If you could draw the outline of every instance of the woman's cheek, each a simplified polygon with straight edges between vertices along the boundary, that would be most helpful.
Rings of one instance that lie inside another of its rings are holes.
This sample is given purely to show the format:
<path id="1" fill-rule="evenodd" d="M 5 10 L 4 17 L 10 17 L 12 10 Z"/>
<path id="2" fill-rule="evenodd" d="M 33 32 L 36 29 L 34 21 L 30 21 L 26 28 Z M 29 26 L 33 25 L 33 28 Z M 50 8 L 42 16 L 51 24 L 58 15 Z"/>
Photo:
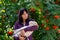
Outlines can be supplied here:
<path id="1" fill-rule="evenodd" d="M 25 19 L 25 17 L 26 16 L 22 15 L 22 18 Z"/>
<path id="2" fill-rule="evenodd" d="M 26 18 L 28 18 L 28 14 L 26 14 Z"/>

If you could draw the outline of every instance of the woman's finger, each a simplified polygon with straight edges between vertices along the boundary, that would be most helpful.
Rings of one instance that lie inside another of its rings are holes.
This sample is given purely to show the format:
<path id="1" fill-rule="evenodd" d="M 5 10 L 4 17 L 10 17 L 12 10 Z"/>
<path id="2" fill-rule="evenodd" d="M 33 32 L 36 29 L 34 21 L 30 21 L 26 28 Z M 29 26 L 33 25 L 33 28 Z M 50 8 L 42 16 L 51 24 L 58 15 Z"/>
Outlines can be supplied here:
<path id="1" fill-rule="evenodd" d="M 20 35 L 24 36 L 25 35 L 25 31 L 23 29 L 20 34 Z"/>
<path id="2" fill-rule="evenodd" d="M 20 36 L 19 37 L 20 40 L 25 40 L 25 38 Z"/>

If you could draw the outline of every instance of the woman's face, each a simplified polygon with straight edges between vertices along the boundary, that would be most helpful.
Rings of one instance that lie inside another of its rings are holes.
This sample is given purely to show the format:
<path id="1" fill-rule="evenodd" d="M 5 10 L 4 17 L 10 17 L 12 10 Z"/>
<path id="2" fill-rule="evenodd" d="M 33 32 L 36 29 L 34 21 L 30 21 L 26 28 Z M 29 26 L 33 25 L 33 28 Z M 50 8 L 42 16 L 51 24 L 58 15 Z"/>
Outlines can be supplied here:
<path id="1" fill-rule="evenodd" d="M 28 18 L 28 14 L 25 10 L 22 15 L 23 20 L 26 20 Z"/>

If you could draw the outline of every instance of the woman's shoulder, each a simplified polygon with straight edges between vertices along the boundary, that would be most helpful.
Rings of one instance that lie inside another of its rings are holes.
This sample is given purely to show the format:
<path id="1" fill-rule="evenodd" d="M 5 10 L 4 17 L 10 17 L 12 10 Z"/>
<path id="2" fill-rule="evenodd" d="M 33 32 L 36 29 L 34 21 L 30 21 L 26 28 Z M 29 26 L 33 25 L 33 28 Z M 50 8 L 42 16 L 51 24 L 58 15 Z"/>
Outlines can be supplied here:
<path id="1" fill-rule="evenodd" d="M 14 25 L 18 26 L 21 25 L 18 20 L 16 21 L 15 21 Z"/>
<path id="2" fill-rule="evenodd" d="M 15 21 L 15 25 L 16 24 L 20 23 L 17 21 L 19 20 Z"/>
<path id="3" fill-rule="evenodd" d="M 13 28 L 14 30 L 20 28 L 21 27 L 21 23 L 20 25 L 18 20 L 16 21 L 15 22 Z"/>

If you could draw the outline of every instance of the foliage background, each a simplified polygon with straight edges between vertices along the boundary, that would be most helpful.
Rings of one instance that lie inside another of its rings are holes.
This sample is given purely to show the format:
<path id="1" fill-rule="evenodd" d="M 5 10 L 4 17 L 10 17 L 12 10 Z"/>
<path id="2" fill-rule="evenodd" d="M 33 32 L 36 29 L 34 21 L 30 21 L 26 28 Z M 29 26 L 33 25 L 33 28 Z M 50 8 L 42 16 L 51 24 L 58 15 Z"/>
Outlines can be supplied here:
<path id="1" fill-rule="evenodd" d="M 18 16 L 18 12 L 20 8 L 27 8 L 27 11 L 28 9 L 31 16 L 31 18 L 35 19 L 37 21 L 39 25 L 39 29 L 34 32 L 33 35 L 33 40 L 60 40 L 60 0 L 0 0 L 0 40 L 14 40 L 12 36 L 13 32 L 13 26 L 15 22 L 16 21 Z"/>

